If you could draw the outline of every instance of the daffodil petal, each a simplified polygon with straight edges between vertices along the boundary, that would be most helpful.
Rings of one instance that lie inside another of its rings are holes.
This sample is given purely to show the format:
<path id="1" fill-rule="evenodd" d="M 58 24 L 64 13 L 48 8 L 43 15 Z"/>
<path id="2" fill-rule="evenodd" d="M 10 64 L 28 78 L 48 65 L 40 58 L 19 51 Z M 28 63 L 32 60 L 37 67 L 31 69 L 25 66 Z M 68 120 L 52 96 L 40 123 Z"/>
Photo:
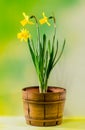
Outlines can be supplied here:
<path id="1" fill-rule="evenodd" d="M 27 16 L 25 12 L 23 12 L 23 15 L 26 20 L 30 19 L 29 18 L 28 14 Z"/>
<path id="2" fill-rule="evenodd" d="M 30 32 L 25 29 L 22 29 L 20 33 L 17 34 L 17 38 L 21 40 L 21 41 L 25 40 L 23 41 L 27 41 L 28 38 L 31 38 L 31 34 L 29 33 Z"/>
<path id="3" fill-rule="evenodd" d="M 24 26 L 29 22 L 25 19 L 24 20 L 20 21 L 21 25 Z"/>
<path id="4" fill-rule="evenodd" d="M 50 24 L 47 20 L 47 25 L 50 26 Z"/>
<path id="5" fill-rule="evenodd" d="M 46 23 L 49 27 L 50 25 L 49 21 L 48 23 L 48 18 L 46 17 L 44 12 L 42 13 L 43 17 L 43 18 L 39 20 L 40 24 L 45 24 Z"/>

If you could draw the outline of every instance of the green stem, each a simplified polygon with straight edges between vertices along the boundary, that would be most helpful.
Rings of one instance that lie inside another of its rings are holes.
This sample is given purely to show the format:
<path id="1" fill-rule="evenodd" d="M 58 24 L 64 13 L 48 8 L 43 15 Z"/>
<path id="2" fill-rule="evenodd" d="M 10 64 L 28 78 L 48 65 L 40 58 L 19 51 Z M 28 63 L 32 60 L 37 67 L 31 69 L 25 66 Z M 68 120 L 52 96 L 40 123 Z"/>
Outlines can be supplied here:
<path id="1" fill-rule="evenodd" d="M 39 61 L 41 57 L 40 56 L 40 34 L 38 22 L 37 18 L 33 15 L 30 17 L 30 19 L 34 18 L 36 23 L 37 32 L 38 38 L 38 48 L 36 48 L 37 58 L 36 58 L 38 63 L 38 67 L 39 73 L 38 71 L 37 75 L 38 73 L 39 83 L 40 81 L 39 90 L 41 94 L 43 92 L 42 87 L 42 81 L 41 74 L 39 68 Z M 38 52 L 38 50 L 39 50 L 39 51 Z"/>
<path id="2" fill-rule="evenodd" d="M 50 16 L 49 19 L 53 19 L 54 23 L 54 39 L 53 44 L 55 42 L 56 30 L 56 20 L 54 16 Z"/>
<path id="3" fill-rule="evenodd" d="M 30 19 L 34 18 L 36 23 L 37 32 L 38 36 L 38 48 L 39 50 L 40 38 L 40 34 L 38 22 L 37 18 L 33 15 L 30 17 Z"/>

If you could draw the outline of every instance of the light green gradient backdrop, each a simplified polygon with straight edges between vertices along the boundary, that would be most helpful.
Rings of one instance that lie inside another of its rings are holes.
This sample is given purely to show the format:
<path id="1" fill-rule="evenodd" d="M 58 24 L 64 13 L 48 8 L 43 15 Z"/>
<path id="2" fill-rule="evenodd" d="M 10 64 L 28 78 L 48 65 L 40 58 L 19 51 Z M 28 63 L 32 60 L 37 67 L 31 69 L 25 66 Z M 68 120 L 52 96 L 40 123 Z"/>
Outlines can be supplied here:
<path id="1" fill-rule="evenodd" d="M 67 106 L 65 114 L 68 115 L 77 115 L 78 112 L 80 116 L 84 114 L 78 111 L 74 114 L 73 110 L 77 111 L 76 110 L 78 103 L 74 108 L 73 106 L 71 110 L 69 107 L 69 99 L 74 100 L 68 95 L 74 93 L 71 93 L 72 89 L 71 87 L 76 85 L 75 84 L 77 80 L 72 79 L 72 69 L 76 68 L 76 63 L 75 66 L 71 66 L 72 62 L 76 61 L 76 57 L 78 58 L 77 54 L 78 52 L 75 53 L 75 49 L 81 47 L 80 43 L 81 44 L 84 45 L 82 40 L 84 32 L 83 27 L 84 27 L 83 16 L 81 17 L 81 14 L 85 16 L 84 14 L 82 14 L 85 7 L 85 2 L 81 0 L 35 0 L 37 1 L 31 0 L 0 0 L 0 115 L 21 115 L 23 114 L 22 105 L 21 89 L 26 86 L 38 84 L 37 81 L 37 77 L 30 56 L 28 48 L 26 43 L 20 43 L 17 39 L 16 35 L 20 30 L 21 25 L 20 25 L 19 21 L 23 19 L 22 13 L 23 11 L 29 14 L 34 14 L 38 17 L 40 18 L 41 14 L 44 11 L 48 16 L 53 13 L 56 17 L 57 21 L 57 32 L 58 38 L 61 44 L 64 38 L 67 38 L 67 42 L 64 54 L 61 61 L 59 63 L 55 69 L 56 74 L 54 71 L 53 71 L 49 80 L 49 84 L 55 85 L 59 85 L 67 88 L 68 90 L 68 94 L 67 96 L 68 98 L 66 106 Z M 51 29 L 48 34 L 50 38 L 51 33 Z M 71 61 L 68 59 L 71 58 Z M 82 18 L 82 22 L 80 19 Z M 71 85 L 73 82 L 72 86 Z"/>

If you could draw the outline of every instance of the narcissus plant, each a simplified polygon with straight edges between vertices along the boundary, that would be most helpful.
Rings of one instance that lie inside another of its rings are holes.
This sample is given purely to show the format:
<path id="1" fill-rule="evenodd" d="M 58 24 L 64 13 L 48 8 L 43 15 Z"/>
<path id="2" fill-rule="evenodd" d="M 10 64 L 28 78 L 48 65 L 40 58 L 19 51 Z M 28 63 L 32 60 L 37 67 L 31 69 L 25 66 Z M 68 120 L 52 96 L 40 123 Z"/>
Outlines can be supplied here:
<path id="1" fill-rule="evenodd" d="M 61 57 L 62 56 L 66 41 L 64 39 L 64 42 L 63 42 L 61 50 L 59 52 L 59 43 L 57 39 L 56 41 L 56 20 L 54 16 L 51 16 L 47 17 L 44 12 L 42 14 L 43 16 L 44 17 L 38 20 L 35 15 L 29 16 L 25 14 L 27 13 L 23 13 L 24 19 L 21 21 L 20 22 L 23 27 L 23 28 L 20 33 L 17 34 L 18 40 L 19 38 L 22 42 L 23 40 L 25 41 L 29 44 L 28 45 L 32 59 L 34 64 L 39 81 L 39 89 L 40 93 L 46 93 L 48 88 L 48 80 L 51 72 L 54 67 L 58 62 Z M 51 40 L 47 40 L 47 35 L 46 37 L 45 31 L 42 37 L 41 35 L 40 32 L 39 24 L 41 24 L 43 27 L 43 24 L 47 24 L 49 27 L 52 26 L 50 22 L 51 18 L 52 19 L 54 24 L 53 29 L 54 27 L 54 32 L 53 36 Z M 26 27 L 27 24 L 33 25 L 35 26 L 36 24 L 37 31 L 37 35 L 38 39 L 36 45 L 34 40 L 33 42 L 33 36 L 31 36 L 31 32 L 27 29 L 26 30 L 27 25 Z M 32 21 L 33 18 L 35 21 L 35 23 L 33 22 Z M 41 36 L 42 38 L 43 36 L 43 40 L 41 42 Z"/>

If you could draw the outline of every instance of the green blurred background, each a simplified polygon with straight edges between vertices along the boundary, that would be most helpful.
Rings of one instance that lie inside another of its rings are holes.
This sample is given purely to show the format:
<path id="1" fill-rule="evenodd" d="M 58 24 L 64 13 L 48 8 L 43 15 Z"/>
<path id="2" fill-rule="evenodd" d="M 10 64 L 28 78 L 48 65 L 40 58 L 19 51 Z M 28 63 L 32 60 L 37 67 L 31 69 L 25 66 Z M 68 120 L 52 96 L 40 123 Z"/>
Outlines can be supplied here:
<path id="1" fill-rule="evenodd" d="M 37 16 L 39 18 L 41 17 L 43 10 L 47 16 L 53 14 L 56 16 L 57 24 L 57 36 L 60 41 L 61 44 L 62 42 L 65 37 L 67 42 L 66 47 L 62 59 L 59 63 L 55 68 L 55 72 L 54 74 L 54 69 L 49 80 L 49 84 L 66 87 L 68 90 L 66 108 L 65 115 L 83 115 L 84 113 L 79 110 L 75 111 L 78 105 L 78 103 L 73 102 L 73 104 L 70 109 L 69 105 L 73 99 L 73 101 L 74 101 L 73 97 L 77 97 L 79 95 L 73 96 L 68 96 L 74 94 L 71 87 L 76 85 L 76 83 L 80 80 L 76 79 L 74 81 L 73 73 L 76 67 L 76 60 L 77 62 L 80 55 L 80 60 L 83 54 L 79 55 L 78 51 L 76 51 L 76 47 L 77 49 L 78 50 L 81 46 L 81 44 L 84 48 L 84 42 L 85 22 L 84 24 L 85 18 L 85 11 L 85 1 L 81 0 L 35 0 L 37 1 L 31 0 L 0 0 L 0 115 L 23 115 L 23 109 L 22 102 L 21 89 L 24 87 L 38 84 L 37 79 L 36 73 L 30 56 L 28 48 L 26 43 L 22 42 L 22 44 L 17 38 L 17 33 L 21 31 L 20 30 L 21 26 L 19 22 L 23 19 L 22 12 L 26 12 L 29 15 L 33 14 Z M 82 62 L 82 66 L 80 65 L 78 69 L 82 67 L 85 64 Z M 50 38 L 51 33 L 50 29 L 48 34 Z M 76 69 L 75 73 L 78 73 L 75 75 L 80 75 Z M 76 91 L 76 88 L 74 87 L 74 91 Z M 47 28 L 46 26 L 46 30 L 43 30 L 46 32 Z M 70 98 L 72 100 L 69 102 Z M 82 84 L 80 83 L 77 86 Z M 80 89 L 77 91 L 80 92 Z M 82 53 L 82 49 L 81 47 L 81 51 Z M 82 83 L 84 86 L 84 82 Z M 81 60 L 80 61 L 79 63 L 81 63 Z M 82 72 L 84 71 L 83 69 Z M 85 104 L 84 107 L 85 109 Z"/>

